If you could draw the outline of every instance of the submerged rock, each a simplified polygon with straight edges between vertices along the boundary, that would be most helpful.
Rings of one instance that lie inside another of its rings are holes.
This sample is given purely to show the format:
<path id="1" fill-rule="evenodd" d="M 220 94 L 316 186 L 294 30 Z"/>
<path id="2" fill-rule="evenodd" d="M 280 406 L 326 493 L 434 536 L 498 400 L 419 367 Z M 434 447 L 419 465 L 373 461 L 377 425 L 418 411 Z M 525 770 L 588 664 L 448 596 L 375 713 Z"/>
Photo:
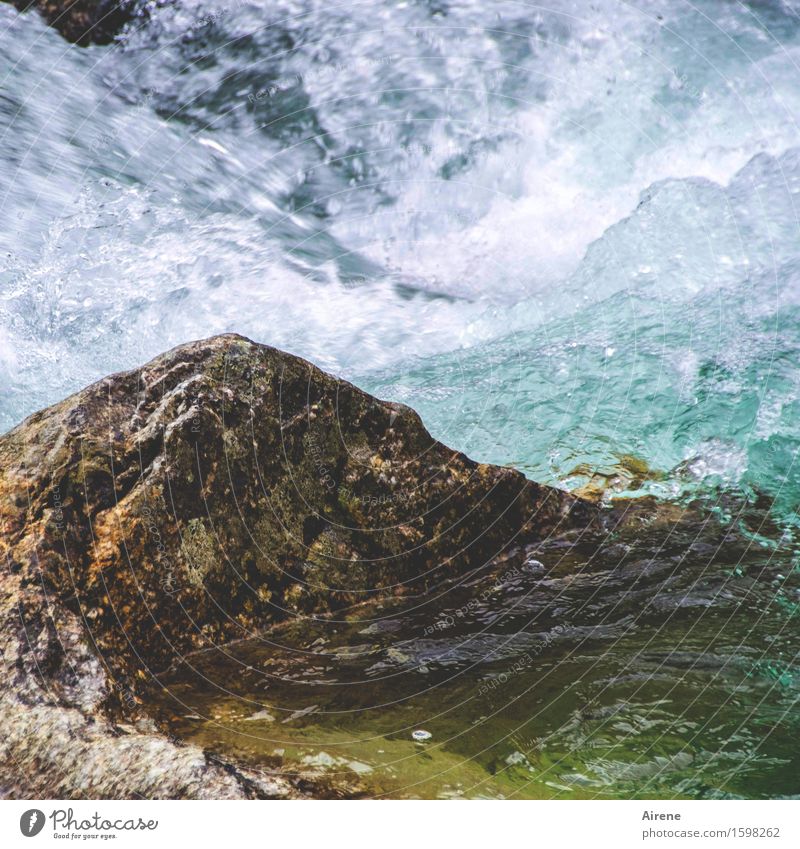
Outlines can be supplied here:
<path id="1" fill-rule="evenodd" d="M 3 0 L 11 3 L 20 11 L 36 9 L 48 23 L 56 29 L 69 41 L 81 45 L 110 43 L 126 24 L 131 20 L 140 4 L 137 0 Z"/>
<path id="2" fill-rule="evenodd" d="M 595 509 L 563 492 L 535 484 L 512 470 L 477 463 L 433 440 L 411 408 L 380 401 L 292 356 L 232 334 L 178 347 L 136 370 L 114 375 L 33 416 L 0 439 L 0 631 L 4 668 L 0 697 L 0 788 L 14 788 L 14 795 L 89 796 L 169 795 L 185 796 L 290 795 L 297 792 L 288 780 L 255 776 L 208 760 L 199 752 L 141 728 L 142 687 L 185 653 L 244 637 L 290 616 L 325 613 L 381 596 L 423 596 L 451 577 L 487 568 L 509 546 L 591 523 Z M 120 721 L 134 722 L 121 733 Z"/>

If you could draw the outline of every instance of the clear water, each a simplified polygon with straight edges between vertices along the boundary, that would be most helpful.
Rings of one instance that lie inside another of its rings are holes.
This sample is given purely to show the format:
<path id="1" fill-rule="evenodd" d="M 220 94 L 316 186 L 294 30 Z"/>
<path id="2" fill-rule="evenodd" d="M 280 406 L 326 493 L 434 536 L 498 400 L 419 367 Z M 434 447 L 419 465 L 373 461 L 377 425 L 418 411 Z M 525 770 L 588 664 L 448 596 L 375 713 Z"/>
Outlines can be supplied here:
<path id="1" fill-rule="evenodd" d="M 515 465 L 539 481 L 677 501 L 698 500 L 726 522 L 748 505 L 762 518 L 744 523 L 753 547 L 733 559 L 751 570 L 763 555 L 779 562 L 783 577 L 797 575 L 796 527 L 800 493 L 800 233 L 796 203 L 800 186 L 800 6 L 789 0 L 754 2 L 461 2 L 200 2 L 180 0 L 156 10 L 115 47 L 71 48 L 33 16 L 0 5 L 0 133 L 0 429 L 110 371 L 138 364 L 173 344 L 231 329 L 299 354 L 375 393 L 414 405 L 435 436 L 479 459 Z M 716 595 L 701 616 L 725 619 L 707 651 L 792 678 L 794 655 L 778 638 L 792 613 L 768 582 L 755 632 L 742 612 L 729 621 Z M 730 728 L 751 742 L 793 691 L 772 689 L 757 709 L 722 675 L 709 692 L 708 706 L 727 691 Z M 643 625 L 626 634 L 612 656 L 602 649 L 557 674 L 589 693 L 648 642 Z M 720 792 L 776 794 L 799 792 L 777 766 L 774 777 L 712 784 Z M 641 704 L 675 720 L 683 701 L 645 680 Z M 602 755 L 605 793 L 630 792 L 612 757 Z M 531 718 L 524 742 L 550 733 L 528 696 L 514 703 Z M 684 632 L 664 619 L 654 627 L 663 653 Z M 489 739 L 503 737 L 504 722 L 486 710 Z M 585 759 L 573 767 L 598 792 Z M 689 792 L 677 777 L 658 792 Z M 456 710 L 452 728 L 466 728 L 468 716 Z M 445 687 L 455 700 L 463 675 Z M 699 682 L 673 670 L 691 691 Z M 700 745 L 715 745 L 701 725 Z"/>
<path id="2" fill-rule="evenodd" d="M 744 537 L 721 543 L 720 526 L 687 515 L 680 521 L 626 531 L 576 546 L 553 545 L 517 555 L 495 573 L 426 601 L 411 611 L 392 607 L 361 609 L 340 620 L 292 623 L 259 638 L 190 657 L 161 678 L 152 693 L 161 718 L 177 735 L 261 769 L 310 775 L 328 793 L 417 798 L 759 798 L 800 794 L 797 635 L 800 576 L 781 555 L 751 549 Z M 426 731 L 430 738 L 417 743 L 413 732 Z"/>

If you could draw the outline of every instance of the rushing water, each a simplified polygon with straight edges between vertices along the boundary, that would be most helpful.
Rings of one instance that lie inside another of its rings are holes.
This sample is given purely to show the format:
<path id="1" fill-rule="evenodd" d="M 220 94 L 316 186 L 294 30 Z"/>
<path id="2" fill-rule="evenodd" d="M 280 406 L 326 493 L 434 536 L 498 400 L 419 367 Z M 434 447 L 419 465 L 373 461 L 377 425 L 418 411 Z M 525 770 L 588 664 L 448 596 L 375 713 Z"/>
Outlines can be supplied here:
<path id="1" fill-rule="evenodd" d="M 202 687 L 179 675 L 172 685 L 199 716 L 181 730 L 264 759 L 276 748 L 298 757 L 357 763 L 370 792 L 434 795 L 661 794 L 798 795 L 796 623 L 800 423 L 800 126 L 800 6 L 791 0 L 752 2 L 451 2 L 179 1 L 162 5 L 114 47 L 70 47 L 36 17 L 0 5 L 0 124 L 0 429 L 110 371 L 133 366 L 174 344 L 228 329 L 291 350 L 379 395 L 414 405 L 435 436 L 479 459 L 513 465 L 542 481 L 698 503 L 741 536 L 712 553 L 630 539 L 624 557 L 537 552 L 544 574 L 527 571 L 480 602 L 481 615 L 420 638 L 448 610 L 426 611 L 424 624 L 408 614 L 287 635 L 286 648 L 244 647 Z M 267 699 L 237 664 L 277 663 L 316 640 L 327 641 L 307 670 L 314 697 L 297 696 L 297 682 L 275 674 Z M 547 647 L 506 686 L 476 697 L 476 690 L 542 640 Z M 246 719 L 266 700 L 277 732 Z M 318 709 L 284 724 L 276 714 L 301 703 Z M 423 721 L 435 737 L 421 747 L 408 736 Z M 324 659 L 328 646 L 347 647 L 345 664 Z"/>

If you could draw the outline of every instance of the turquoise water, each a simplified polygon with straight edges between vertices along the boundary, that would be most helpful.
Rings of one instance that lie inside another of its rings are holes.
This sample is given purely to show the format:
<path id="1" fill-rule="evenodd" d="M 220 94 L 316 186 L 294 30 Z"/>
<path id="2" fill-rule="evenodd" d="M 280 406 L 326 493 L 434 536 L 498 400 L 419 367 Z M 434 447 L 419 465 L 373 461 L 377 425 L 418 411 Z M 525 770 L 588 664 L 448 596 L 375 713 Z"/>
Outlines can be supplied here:
<path id="1" fill-rule="evenodd" d="M 797 501 L 797 211 L 800 25 L 789 3 L 585 4 L 377 4 L 201 4 L 170 4 L 114 48 L 69 49 L 34 16 L 0 9 L 0 48 L 8 61 L 2 99 L 2 276 L 0 280 L 0 424 L 7 428 L 32 411 L 111 371 L 133 365 L 178 342 L 230 329 L 299 353 L 373 391 L 414 404 L 437 436 L 481 458 L 516 465 L 537 478 L 577 486 L 585 463 L 608 474 L 629 454 L 659 473 L 658 494 L 741 485 L 775 496 L 790 513 Z"/>
<path id="2" fill-rule="evenodd" d="M 800 469 L 800 247 L 797 200 L 800 187 L 800 7 L 789 0 L 764 2 L 490 2 L 234 2 L 217 5 L 186 0 L 155 9 L 114 47 L 71 48 L 35 16 L 0 6 L 0 52 L 5 60 L 0 94 L 0 430 L 111 371 L 137 365 L 174 344 L 228 330 L 295 352 L 381 396 L 414 405 L 436 437 L 478 459 L 514 465 L 534 479 L 611 497 L 648 494 L 680 504 L 694 502 L 752 542 L 728 564 L 749 573 L 766 556 L 784 577 L 796 575 Z M 738 614 L 691 649 L 703 657 L 724 643 L 741 670 L 766 669 L 759 681 L 794 680 L 794 592 L 767 581 L 759 596 L 755 631 Z M 768 687 L 761 702 L 728 700 L 732 736 L 741 721 L 749 750 L 771 710 L 795 710 L 794 691 Z M 729 783 L 705 777 L 715 793 L 796 794 L 788 766 Z M 590 689 L 618 663 L 596 644 L 598 663 L 575 667 L 573 677 Z M 671 624 L 655 618 L 662 652 L 679 639 Z M 637 629 L 620 644 L 620 664 L 646 639 Z M 685 776 L 658 786 L 658 792 L 698 792 Z M 736 691 L 737 681 L 713 684 L 706 704 Z M 679 739 L 682 696 L 664 708 Z M 716 595 L 701 619 L 725 615 Z M 630 786 L 610 780 L 603 792 L 627 794 Z M 573 767 L 597 791 L 585 760 Z M 797 729 L 782 726 L 770 740 L 788 740 Z M 662 704 L 656 683 L 646 698 Z M 501 737 L 499 719 L 484 733 Z"/>

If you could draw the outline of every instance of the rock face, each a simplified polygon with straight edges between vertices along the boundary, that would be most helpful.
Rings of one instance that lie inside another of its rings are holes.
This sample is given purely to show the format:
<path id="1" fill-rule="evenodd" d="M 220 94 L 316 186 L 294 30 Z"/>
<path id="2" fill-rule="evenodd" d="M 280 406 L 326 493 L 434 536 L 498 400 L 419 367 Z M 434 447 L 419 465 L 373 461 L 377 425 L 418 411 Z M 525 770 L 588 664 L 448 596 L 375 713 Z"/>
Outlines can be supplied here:
<path id="1" fill-rule="evenodd" d="M 132 18 L 138 4 L 136 0 L 4 0 L 12 3 L 18 10 L 36 9 L 50 25 L 56 29 L 68 40 L 83 46 L 93 43 L 104 44 L 111 42 L 127 22 Z"/>
<path id="2" fill-rule="evenodd" d="M 205 796 L 293 795 L 294 787 L 208 762 L 200 752 L 160 737 L 142 718 L 141 686 L 183 654 L 247 636 L 286 617 L 324 613 L 389 594 L 409 597 L 431 593 L 448 578 L 491 567 L 492 559 L 510 546 L 592 522 L 594 509 L 562 492 L 534 484 L 513 470 L 478 464 L 434 441 L 411 409 L 378 400 L 292 356 L 232 334 L 175 348 L 138 370 L 114 375 L 31 417 L 0 439 L 0 640 L 4 659 L 0 718 L 0 794 L 72 796 Z M 137 723 L 119 731 L 122 718 Z"/>

